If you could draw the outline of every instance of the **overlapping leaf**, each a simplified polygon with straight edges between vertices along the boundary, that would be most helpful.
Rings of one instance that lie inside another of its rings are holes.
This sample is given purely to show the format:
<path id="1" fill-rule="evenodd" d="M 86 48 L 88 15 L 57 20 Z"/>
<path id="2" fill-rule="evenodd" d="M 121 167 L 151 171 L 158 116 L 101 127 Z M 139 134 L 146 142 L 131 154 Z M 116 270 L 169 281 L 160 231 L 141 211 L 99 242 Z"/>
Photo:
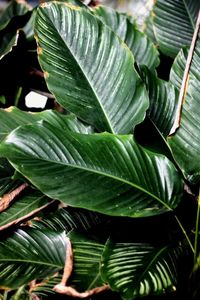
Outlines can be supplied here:
<path id="1" fill-rule="evenodd" d="M 94 134 L 88 135 L 64 131 L 45 122 L 40 122 L 32 125 L 27 125 L 13 131 L 0 146 L 0 154 L 6 156 L 11 162 L 14 167 L 26 177 L 45 194 L 52 198 L 61 200 L 72 206 L 79 207 L 101 212 L 108 215 L 135 216 L 146 216 L 158 214 L 169 211 L 177 206 L 180 201 L 182 192 L 182 181 L 174 166 L 166 157 L 146 151 L 135 142 L 132 135 Z"/>
<path id="2" fill-rule="evenodd" d="M 141 122 L 144 118 L 146 110 L 148 106 L 148 97 L 146 91 L 142 82 L 134 68 L 134 59 L 132 53 L 124 43 L 113 33 L 109 27 L 104 25 L 98 18 L 92 15 L 86 10 L 71 5 L 67 3 L 51 2 L 41 5 L 38 10 L 36 18 L 35 28 L 37 36 L 39 60 L 44 71 L 48 87 L 55 96 L 58 102 L 70 111 L 74 113 L 82 119 L 95 126 L 100 131 L 108 131 L 114 133 L 129 133 L 135 125 Z"/>
<path id="3" fill-rule="evenodd" d="M 20 185 L 20 182 L 21 181 L 12 179 L 12 175 L 13 176 L 15 171 L 13 167 L 9 164 L 7 160 L 1 157 L 0 158 L 0 197 L 1 197 L 6 193 L 7 193 L 12 190 L 16 188 L 16 187 Z"/>
<path id="4" fill-rule="evenodd" d="M 42 209 L 46 207 L 48 205 L 47 204 L 52 200 L 47 197 L 41 193 L 36 191 L 31 190 L 28 194 L 23 195 L 13 203 L 4 211 L 0 213 L 0 230 L 2 230 L 14 224 L 16 224 L 30 217 L 38 212 Z"/>
<path id="5" fill-rule="evenodd" d="M 15 1 L 11 1 L 11 2 L 6 9 L 1 15 L 0 22 L 0 30 L 4 29 L 8 24 L 12 21 L 13 17 L 22 16 L 26 14 L 27 12 L 31 10 L 31 8 L 25 1 L 21 1 L 13 0 Z"/>
<path id="6" fill-rule="evenodd" d="M 176 114 L 176 110 L 178 101 L 178 93 L 174 86 L 169 82 L 160 79 L 146 69 L 144 69 L 144 75 L 147 87 L 149 93 L 150 105 L 149 109 L 147 113 L 149 117 L 159 130 L 165 137 L 169 134 L 174 122 Z"/>
<path id="7" fill-rule="evenodd" d="M 86 231 L 96 226 L 102 222 L 103 218 L 104 217 L 100 217 L 97 213 L 85 210 L 68 207 L 69 208 L 62 208 L 57 211 L 53 213 L 48 213 L 48 215 L 44 215 L 43 219 L 38 222 L 38 221 L 34 222 L 33 225 L 36 228 L 44 229 L 43 228 L 59 231 L 60 230 L 64 230 L 67 232 L 71 231 L 72 229 L 76 229 L 80 231 Z"/>
<path id="8" fill-rule="evenodd" d="M 49 231 L 41 231 L 33 229 L 25 230 L 18 229 L 12 236 L 0 241 L 0 287 L 16 288 L 31 281 L 36 278 L 41 279 L 54 274 L 54 273 L 63 268 L 66 254 L 66 242 L 65 233 L 61 233 Z"/>
<path id="9" fill-rule="evenodd" d="M 125 14 L 119 13 L 112 9 L 107 7 L 99 6 L 94 10 L 95 15 L 96 15 L 107 25 L 124 41 L 133 53 L 136 61 L 140 65 L 146 65 L 150 69 L 154 69 L 158 66 L 159 62 L 158 52 L 156 48 L 152 42 L 148 38 L 145 34 L 139 31 L 136 26 L 130 22 L 129 17 Z"/>
<path id="10" fill-rule="evenodd" d="M 72 115 L 64 115 L 60 114 L 55 111 L 51 110 L 46 110 L 42 112 L 36 113 L 31 113 L 25 112 L 15 107 L 11 107 L 7 109 L 0 109 L 0 141 L 6 137 L 10 132 L 16 128 L 21 125 L 33 123 L 40 120 L 44 120 L 56 126 L 62 130 L 71 130 L 77 132 L 87 133 L 91 133 L 93 129 L 89 126 L 85 126 L 82 122 L 78 121 L 76 117 Z"/>
<path id="11" fill-rule="evenodd" d="M 155 294 L 163 294 L 164 291 L 167 292 L 175 290 L 175 286 L 177 282 L 177 262 L 182 252 L 181 247 L 174 248 L 169 246 L 155 247 L 149 244 L 135 243 L 115 243 L 109 240 L 106 245 L 102 258 L 101 274 L 104 280 L 109 283 L 111 289 L 120 293 L 123 299 L 128 300 Z"/>
<path id="12" fill-rule="evenodd" d="M 185 46 L 190 45 L 195 27 L 195 25 L 200 8 L 200 0 L 157 0 L 154 6 L 154 24 L 156 39 L 162 52 L 172 57 L 175 57 L 181 48 Z"/>
<path id="13" fill-rule="evenodd" d="M 199 175 L 200 173 L 200 158 L 199 160 L 200 152 L 200 138 L 199 134 L 200 126 L 199 116 L 200 112 L 200 77 L 199 73 L 200 67 L 200 39 L 198 39 L 195 50 L 190 70 L 187 84 L 184 96 L 184 100 L 182 108 L 181 117 L 181 121 L 180 126 L 176 133 L 168 139 L 169 144 L 173 152 L 174 157 L 177 162 L 185 175 L 187 179 L 195 182 L 200 179 Z M 180 52 L 175 61 L 172 69 L 170 79 L 173 84 L 180 90 L 180 88 L 185 68 L 188 51 L 184 50 Z"/>
<path id="14" fill-rule="evenodd" d="M 75 286 L 78 290 L 83 291 L 89 290 L 93 288 L 98 287 L 103 285 L 103 281 L 100 274 L 100 266 L 101 258 L 104 247 L 104 243 L 96 241 L 91 239 L 87 236 L 73 232 L 69 236 L 72 242 L 73 251 L 74 259 L 74 267 L 71 279 L 69 284 Z"/>

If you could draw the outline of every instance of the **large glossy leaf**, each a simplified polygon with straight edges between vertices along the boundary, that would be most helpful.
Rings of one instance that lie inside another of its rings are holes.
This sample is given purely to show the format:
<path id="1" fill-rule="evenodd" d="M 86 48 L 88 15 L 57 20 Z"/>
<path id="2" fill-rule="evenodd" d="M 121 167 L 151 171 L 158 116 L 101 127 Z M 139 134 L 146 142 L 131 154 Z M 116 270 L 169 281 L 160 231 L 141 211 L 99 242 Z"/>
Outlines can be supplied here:
<path id="1" fill-rule="evenodd" d="M 15 0 L 11 1 L 7 8 L 5 10 L 1 15 L 0 20 L 0 30 L 4 29 L 13 19 L 13 17 L 23 16 L 24 15 L 29 11 L 31 10 L 31 8 L 27 3 L 26 1 L 20 1 Z"/>
<path id="2" fill-rule="evenodd" d="M 62 269 L 64 265 L 66 253 L 66 242 L 65 233 L 54 232 L 50 231 L 41 231 L 33 229 L 25 230 L 18 229 L 12 236 L 0 241 L 0 287 L 16 288 L 31 281 L 36 278 L 41 279 L 51 275 L 57 271 Z"/>
<path id="3" fill-rule="evenodd" d="M 172 57 L 175 57 L 181 48 L 185 46 L 190 45 L 195 27 L 195 25 L 200 7 L 200 0 L 157 0 L 154 6 L 154 25 L 156 38 L 160 48 L 162 52 Z"/>
<path id="4" fill-rule="evenodd" d="M 147 114 L 151 120 L 156 126 L 165 138 L 169 134 L 174 122 L 176 114 L 176 110 L 178 102 L 178 93 L 174 86 L 169 82 L 160 79 L 153 74 L 145 68 L 143 70 L 146 83 L 149 94 L 150 106 Z"/>
<path id="5" fill-rule="evenodd" d="M 13 131 L 0 146 L 0 153 L 8 158 L 14 167 L 26 177 L 45 194 L 54 199 L 58 199 L 65 202 L 69 205 L 88 209 L 101 212 L 105 214 L 137 217 L 158 214 L 171 210 L 177 206 L 180 201 L 182 192 L 182 181 L 177 171 L 172 163 L 164 156 L 145 150 L 136 143 L 132 135 L 115 135 L 107 133 L 86 135 L 84 134 L 62 131 L 45 122 L 40 122 L 32 125 L 27 125 Z"/>
<path id="6" fill-rule="evenodd" d="M 120 293 L 123 299 L 128 300 L 155 294 L 163 294 L 163 292 L 171 292 L 175 290 L 175 286 L 177 282 L 177 265 L 178 259 L 182 253 L 181 247 L 172 247 L 168 246 L 156 247 L 150 244 L 134 243 L 115 243 L 109 240 L 106 245 L 102 258 L 101 273 L 104 280 L 106 282 L 110 285 L 111 289 Z"/>
<path id="7" fill-rule="evenodd" d="M 7 109 L 0 109 L 0 141 L 6 137 L 10 132 L 19 126 L 22 125 L 33 123 L 40 120 L 44 120 L 50 123 L 63 130 L 70 130 L 78 132 L 87 133 L 91 133 L 93 129 L 89 126 L 85 126 L 82 122 L 78 121 L 76 117 L 72 115 L 62 115 L 55 111 L 51 110 L 47 110 L 42 112 L 36 113 L 31 113 L 25 112 L 15 107 L 11 107 Z"/>
<path id="8" fill-rule="evenodd" d="M 135 125 L 141 122 L 144 118 L 146 110 L 148 106 L 148 97 L 146 91 L 142 82 L 134 68 L 134 59 L 132 53 L 124 43 L 113 33 L 109 27 L 105 25 L 96 17 L 85 10 L 69 4 L 65 4 L 57 2 L 43 4 L 38 10 L 36 18 L 35 28 L 37 36 L 39 60 L 46 77 L 47 84 L 50 90 L 55 96 L 58 102 L 70 111 L 74 113 L 82 119 L 95 126 L 100 131 L 108 131 L 114 133 L 129 133 Z"/>
<path id="9" fill-rule="evenodd" d="M 24 220 L 29 218 L 34 215 L 42 209 L 46 207 L 48 203 L 52 200 L 47 197 L 41 193 L 40 192 L 31 190 L 23 195 L 13 203 L 4 211 L 0 213 L 0 230 L 2 230 L 14 224 L 16 224 L 23 221 Z"/>
<path id="10" fill-rule="evenodd" d="M 111 8 L 100 6 L 98 6 L 94 11 L 95 14 L 118 35 L 127 45 L 133 53 L 136 61 L 140 65 L 146 65 L 149 69 L 153 69 L 158 66 L 159 62 L 159 55 L 157 50 L 153 43 L 150 41 L 146 35 L 138 30 L 136 26 L 130 22 L 129 17 L 125 14 L 119 13 Z"/>
<path id="11" fill-rule="evenodd" d="M 195 182 L 200 179 L 199 175 L 200 173 L 200 134 L 199 136 L 200 126 L 199 116 L 200 112 L 200 77 L 199 73 L 200 67 L 200 38 L 197 43 L 192 62 L 190 70 L 189 75 L 187 86 L 184 95 L 184 100 L 182 108 L 181 117 L 181 121 L 180 126 L 176 133 L 170 137 L 169 137 L 168 141 L 173 153 L 175 159 L 184 173 L 186 178 L 190 180 Z M 172 69 L 170 78 L 172 82 L 177 88 L 179 91 L 182 80 L 187 58 L 188 51 L 186 50 L 180 52 L 175 61 Z"/>

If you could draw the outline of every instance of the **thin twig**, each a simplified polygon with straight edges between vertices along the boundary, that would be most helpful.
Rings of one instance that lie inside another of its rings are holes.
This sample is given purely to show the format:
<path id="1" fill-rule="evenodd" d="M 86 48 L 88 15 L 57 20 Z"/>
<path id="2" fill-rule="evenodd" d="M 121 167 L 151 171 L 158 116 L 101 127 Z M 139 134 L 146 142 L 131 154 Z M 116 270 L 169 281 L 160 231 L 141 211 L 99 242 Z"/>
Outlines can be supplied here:
<path id="1" fill-rule="evenodd" d="M 72 287 L 66 285 L 69 278 L 72 272 L 73 268 L 73 253 L 71 243 L 68 237 L 67 240 L 67 248 L 65 264 L 64 270 L 61 282 L 55 286 L 54 286 L 53 290 L 58 293 L 72 297 L 78 298 L 82 299 L 101 292 L 110 289 L 108 285 L 104 285 L 100 287 L 97 287 L 87 291 L 83 292 L 79 292 L 75 289 Z"/>
<path id="2" fill-rule="evenodd" d="M 0 212 L 1 212 L 8 208 L 10 204 L 16 197 L 17 196 L 27 187 L 29 186 L 27 185 L 29 184 L 25 183 L 21 185 L 14 190 L 7 194 L 6 194 L 1 198 L 0 203 Z"/>
<path id="3" fill-rule="evenodd" d="M 200 27 L 200 10 L 198 16 L 198 17 L 195 29 L 192 40 L 190 48 L 187 59 L 185 68 L 183 78 L 179 95 L 178 103 L 177 108 L 176 117 L 174 123 L 172 127 L 169 135 L 171 135 L 175 133 L 176 131 L 180 126 L 181 117 L 182 107 L 187 89 L 188 81 L 189 77 L 189 73 L 194 53 L 195 47 L 197 40 Z"/>

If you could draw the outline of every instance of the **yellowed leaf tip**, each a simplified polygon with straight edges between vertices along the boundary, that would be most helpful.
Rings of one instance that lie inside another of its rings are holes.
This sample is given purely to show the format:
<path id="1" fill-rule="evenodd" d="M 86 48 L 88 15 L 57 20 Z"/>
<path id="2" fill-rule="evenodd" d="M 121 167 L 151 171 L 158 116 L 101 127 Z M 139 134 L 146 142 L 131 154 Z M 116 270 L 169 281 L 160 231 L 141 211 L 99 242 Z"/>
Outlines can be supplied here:
<path id="1" fill-rule="evenodd" d="M 64 5 L 74 10 L 80 11 L 81 9 L 81 8 L 70 3 L 64 3 Z"/>
<path id="2" fill-rule="evenodd" d="M 15 1 L 19 4 L 23 4 L 24 5 L 30 10 L 32 9 L 32 6 L 28 4 L 25 0 L 17 0 Z"/>
<path id="3" fill-rule="evenodd" d="M 11 106 L 7 108 L 6 107 L 5 111 L 10 112 L 11 112 L 15 109 L 13 108 L 15 107 Z"/>
<path id="4" fill-rule="evenodd" d="M 44 78 L 47 79 L 49 77 L 49 73 L 45 71 L 44 74 Z"/>
<path id="5" fill-rule="evenodd" d="M 50 2 L 44 2 L 40 4 L 40 7 L 44 8 L 50 6 Z"/>

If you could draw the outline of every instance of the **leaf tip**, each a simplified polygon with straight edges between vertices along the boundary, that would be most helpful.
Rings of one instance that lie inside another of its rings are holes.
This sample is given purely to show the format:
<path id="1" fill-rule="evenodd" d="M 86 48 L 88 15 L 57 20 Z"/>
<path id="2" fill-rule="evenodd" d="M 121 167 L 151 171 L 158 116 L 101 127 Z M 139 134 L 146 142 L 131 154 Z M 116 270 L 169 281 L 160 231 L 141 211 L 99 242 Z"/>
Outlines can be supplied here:
<path id="1" fill-rule="evenodd" d="M 64 5 L 73 10 L 81 11 L 80 10 L 82 9 L 78 6 L 76 6 L 70 3 L 64 3 Z"/>
<path id="2" fill-rule="evenodd" d="M 41 9 L 42 8 L 45 8 L 50 6 L 50 3 L 48 2 L 44 2 L 40 4 Z"/>

